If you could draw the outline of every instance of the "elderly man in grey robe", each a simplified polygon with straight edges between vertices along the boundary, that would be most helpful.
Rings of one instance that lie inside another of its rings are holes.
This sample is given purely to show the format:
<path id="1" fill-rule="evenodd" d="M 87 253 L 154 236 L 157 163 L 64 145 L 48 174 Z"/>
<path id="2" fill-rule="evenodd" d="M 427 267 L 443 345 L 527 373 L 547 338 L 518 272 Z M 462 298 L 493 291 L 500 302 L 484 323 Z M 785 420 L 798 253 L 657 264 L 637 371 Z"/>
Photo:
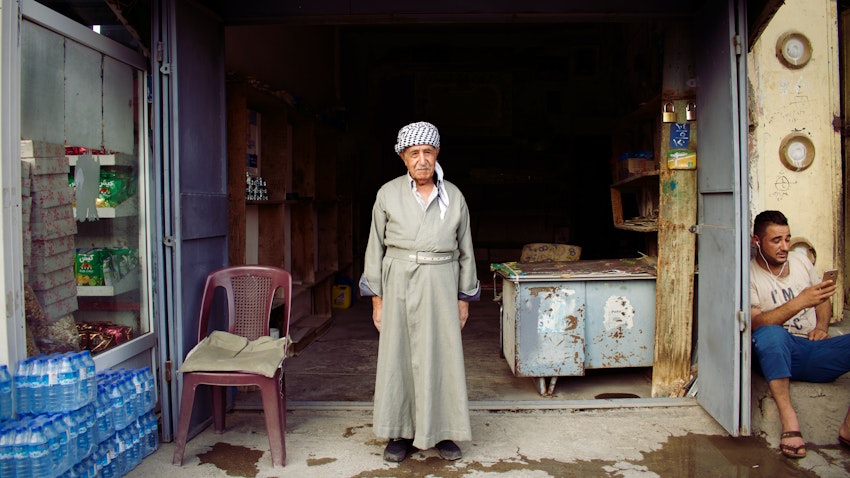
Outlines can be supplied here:
<path id="1" fill-rule="evenodd" d="M 440 137 L 436 126 L 426 122 L 418 122 L 400 128 L 395 149 L 407 167 L 407 173 L 383 185 L 377 193 L 360 288 L 362 296 L 372 296 L 374 324 L 380 333 L 374 402 L 373 430 L 378 437 L 389 439 L 383 459 L 393 462 L 401 462 L 413 447 L 422 450 L 436 447 L 441 457 L 448 460 L 460 459 L 463 453 L 454 441 L 470 441 L 471 437 L 461 332 L 469 314 L 469 301 L 480 299 L 480 286 L 476 273 L 468 210 L 464 197 L 457 187 L 446 180 L 437 158 L 440 151 Z"/>

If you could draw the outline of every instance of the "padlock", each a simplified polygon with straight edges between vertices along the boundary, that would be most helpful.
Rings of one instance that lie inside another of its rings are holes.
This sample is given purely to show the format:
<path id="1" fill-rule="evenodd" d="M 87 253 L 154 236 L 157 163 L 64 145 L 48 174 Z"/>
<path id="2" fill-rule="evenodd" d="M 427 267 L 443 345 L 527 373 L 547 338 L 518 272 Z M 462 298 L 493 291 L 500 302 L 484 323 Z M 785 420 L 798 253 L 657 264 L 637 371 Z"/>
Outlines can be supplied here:
<path id="1" fill-rule="evenodd" d="M 686 106 L 686 120 L 688 121 L 692 121 L 696 120 L 696 108 L 695 103 L 692 102 L 688 102 Z"/>
<path id="2" fill-rule="evenodd" d="M 668 102 L 663 105 L 662 111 L 662 121 L 665 123 L 672 123 L 676 122 L 676 117 L 675 108 L 672 102 Z"/>

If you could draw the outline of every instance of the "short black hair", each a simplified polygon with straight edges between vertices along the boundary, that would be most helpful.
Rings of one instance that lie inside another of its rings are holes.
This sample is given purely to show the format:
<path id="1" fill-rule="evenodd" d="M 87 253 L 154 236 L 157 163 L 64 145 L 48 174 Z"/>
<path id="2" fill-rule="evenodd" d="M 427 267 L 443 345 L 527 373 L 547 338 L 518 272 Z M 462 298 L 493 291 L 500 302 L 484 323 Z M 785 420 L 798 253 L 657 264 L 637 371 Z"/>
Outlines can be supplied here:
<path id="1" fill-rule="evenodd" d="M 765 233 L 768 226 L 775 225 L 788 226 L 788 221 L 786 216 L 782 212 L 775 210 L 767 210 L 760 213 L 755 217 L 753 227 L 753 234 L 761 239 Z"/>

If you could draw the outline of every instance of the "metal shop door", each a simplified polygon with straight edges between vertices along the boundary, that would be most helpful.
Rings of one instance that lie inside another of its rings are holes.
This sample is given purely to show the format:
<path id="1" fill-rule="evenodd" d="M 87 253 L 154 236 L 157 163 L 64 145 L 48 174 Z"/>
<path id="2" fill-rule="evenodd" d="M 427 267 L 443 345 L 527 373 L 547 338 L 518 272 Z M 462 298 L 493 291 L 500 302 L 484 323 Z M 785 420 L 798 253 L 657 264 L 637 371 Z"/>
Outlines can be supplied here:
<path id="1" fill-rule="evenodd" d="M 701 146 L 698 155 L 698 224 L 694 231 L 698 233 L 698 318 L 699 402 L 731 435 L 750 434 L 750 391 L 749 330 L 745 327 L 749 302 L 747 242 L 748 221 L 747 160 L 746 55 L 746 11 L 734 0 L 713 0 L 706 3 L 695 17 L 694 38 L 698 85 L 696 98 L 700 108 L 700 119 L 697 127 Z"/>
<path id="2" fill-rule="evenodd" d="M 174 373 L 182 364 L 185 355 L 197 342 L 198 313 L 203 284 L 208 272 L 228 264 L 228 220 L 226 151 L 224 30 L 222 20 L 197 2 L 178 0 L 159 0 L 154 4 L 154 95 L 155 101 L 154 150 L 158 158 L 156 169 L 157 197 L 162 198 L 161 220 L 158 225 L 162 244 L 158 251 L 158 273 L 162 278 L 158 292 L 163 335 L 160 339 L 163 344 L 160 360 L 171 367 L 164 367 L 162 399 L 163 440 L 171 441 L 178 414 L 182 377 Z M 211 416 L 210 400 L 200 395 L 193 413 L 201 423 Z M 203 428 L 194 423 L 190 435 Z"/>

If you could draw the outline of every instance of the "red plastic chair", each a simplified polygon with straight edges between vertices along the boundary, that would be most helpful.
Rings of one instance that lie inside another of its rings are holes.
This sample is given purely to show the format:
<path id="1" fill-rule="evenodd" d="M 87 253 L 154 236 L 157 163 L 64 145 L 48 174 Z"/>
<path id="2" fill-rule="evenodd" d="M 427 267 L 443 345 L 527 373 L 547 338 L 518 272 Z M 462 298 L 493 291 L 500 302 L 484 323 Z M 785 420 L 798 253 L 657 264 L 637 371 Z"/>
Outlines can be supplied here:
<path id="1" fill-rule="evenodd" d="M 261 336 L 269 336 L 269 318 L 276 289 L 282 288 L 284 293 L 284 313 L 280 331 L 281 337 L 287 337 L 290 319 L 292 283 L 290 273 L 277 267 L 254 265 L 226 267 L 212 272 L 207 277 L 202 299 L 199 322 L 198 343 L 206 337 L 213 298 L 218 287 L 224 289 L 228 304 L 228 332 L 254 340 Z M 214 428 L 216 433 L 223 433 L 225 425 L 225 391 L 228 386 L 256 385 L 261 389 L 262 401 L 273 466 L 284 466 L 286 457 L 285 447 L 286 411 L 285 387 L 281 365 L 272 378 L 248 372 L 184 372 L 183 377 L 183 387 L 173 459 L 173 465 L 182 465 L 197 385 L 212 385 Z"/>

